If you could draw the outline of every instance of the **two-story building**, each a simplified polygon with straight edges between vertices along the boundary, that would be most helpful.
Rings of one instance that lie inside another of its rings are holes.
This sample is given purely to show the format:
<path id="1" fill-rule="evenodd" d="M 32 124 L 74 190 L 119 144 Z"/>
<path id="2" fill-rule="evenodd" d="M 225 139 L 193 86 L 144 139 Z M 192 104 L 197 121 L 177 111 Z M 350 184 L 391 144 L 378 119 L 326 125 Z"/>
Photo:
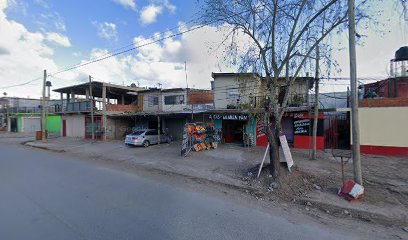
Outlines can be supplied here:
<path id="1" fill-rule="evenodd" d="M 6 130 L 10 132 L 33 133 L 41 130 L 41 99 L 26 98 L 12 97 L 2 97 L 0 100 L 0 129 Z M 46 100 L 47 108 L 47 117 L 46 122 L 49 133 L 59 133 L 61 128 L 60 122 L 60 118 L 56 113 L 56 105 L 60 102 L 57 100 Z"/>
<path id="2" fill-rule="evenodd" d="M 120 127 L 125 124 L 131 124 L 131 122 L 125 120 L 119 121 L 110 116 L 119 113 L 123 113 L 141 111 L 143 102 L 139 100 L 137 92 L 143 88 L 122 86 L 108 83 L 94 81 L 77 85 L 57 89 L 53 91 L 61 94 L 61 101 L 58 109 L 58 113 L 61 117 L 62 124 L 61 133 L 62 136 L 71 137 L 102 139 L 112 139 L 125 133 L 126 129 Z M 66 102 L 62 101 L 66 98 Z"/>
<path id="3" fill-rule="evenodd" d="M 404 156 L 408 156 L 408 141 L 406 136 L 408 135 L 408 129 L 407 125 L 408 121 L 408 45 L 398 49 L 395 53 L 395 57 L 390 60 L 390 77 L 383 80 L 361 86 L 360 91 L 361 91 L 359 105 L 360 148 L 361 153 L 370 154 Z"/>
<path id="4" fill-rule="evenodd" d="M 263 119 L 259 115 L 265 111 L 265 104 L 267 99 L 266 86 L 266 82 L 264 78 L 255 73 L 212 73 L 213 80 L 212 85 L 214 92 L 214 99 L 215 109 L 209 117 L 213 119 L 215 127 L 220 129 L 222 142 L 231 143 L 243 143 L 247 145 L 267 146 L 267 139 L 264 133 L 264 126 Z M 306 114 L 310 108 L 308 102 L 308 94 L 309 90 L 313 85 L 314 79 L 310 77 L 298 77 L 290 89 L 288 103 L 288 107 L 282 121 L 283 131 L 287 138 L 288 142 L 295 144 L 299 141 L 301 147 L 307 145 L 304 141 L 310 141 L 309 137 L 305 137 L 302 131 L 302 137 L 296 137 L 297 133 L 295 126 L 297 120 L 305 121 L 303 117 L 307 118 L 310 125 L 310 116 Z M 279 83 L 281 88 L 285 88 L 285 79 L 279 78 Z M 280 104 L 283 102 L 283 95 L 277 96 Z M 296 118 L 302 116 L 301 120 Z"/>
<path id="5" fill-rule="evenodd" d="M 91 139 L 93 134 L 95 139 L 122 139 L 128 134 L 135 130 L 144 129 L 156 129 L 165 130 L 176 140 L 181 137 L 185 123 L 191 120 L 191 115 L 195 119 L 207 109 L 213 109 L 214 98 L 211 90 L 204 90 L 180 88 L 168 89 L 130 87 L 94 81 L 91 83 L 86 83 L 53 90 L 61 94 L 61 99 L 67 99 L 66 104 L 62 104 L 59 113 L 62 117 L 62 127 L 61 136 L 87 138 Z M 195 101 L 189 101 L 190 94 Z"/>
<path id="6" fill-rule="evenodd" d="M 143 102 L 143 107 L 141 111 L 134 113 L 118 116 L 119 117 L 125 117 L 134 119 L 133 130 L 142 129 L 159 129 L 172 136 L 173 140 L 177 140 L 181 139 L 184 127 L 187 122 L 196 121 L 202 121 L 204 112 L 214 108 L 214 96 L 212 91 L 208 90 L 185 88 L 178 88 L 166 89 L 150 88 L 138 92 L 139 99 Z"/>

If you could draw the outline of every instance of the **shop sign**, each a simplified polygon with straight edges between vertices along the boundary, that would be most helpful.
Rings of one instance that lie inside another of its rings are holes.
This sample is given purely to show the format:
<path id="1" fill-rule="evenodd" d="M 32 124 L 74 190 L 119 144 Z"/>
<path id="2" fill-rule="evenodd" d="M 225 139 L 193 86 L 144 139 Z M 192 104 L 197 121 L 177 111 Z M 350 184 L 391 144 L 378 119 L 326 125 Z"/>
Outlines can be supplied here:
<path id="1" fill-rule="evenodd" d="M 300 120 L 295 120 L 294 123 L 294 134 L 297 135 L 309 135 L 310 121 L 310 119 L 304 119 Z"/>
<path id="2" fill-rule="evenodd" d="M 289 172 L 291 172 L 291 168 L 294 164 L 293 159 L 291 154 L 290 149 L 288 145 L 287 140 L 285 135 L 282 135 L 279 137 L 281 145 L 284 155 L 287 165 Z"/>
<path id="3" fill-rule="evenodd" d="M 247 121 L 248 119 L 248 115 L 246 114 L 211 114 L 210 116 L 209 114 L 209 119 L 218 120 L 230 120 L 243 121 Z"/>

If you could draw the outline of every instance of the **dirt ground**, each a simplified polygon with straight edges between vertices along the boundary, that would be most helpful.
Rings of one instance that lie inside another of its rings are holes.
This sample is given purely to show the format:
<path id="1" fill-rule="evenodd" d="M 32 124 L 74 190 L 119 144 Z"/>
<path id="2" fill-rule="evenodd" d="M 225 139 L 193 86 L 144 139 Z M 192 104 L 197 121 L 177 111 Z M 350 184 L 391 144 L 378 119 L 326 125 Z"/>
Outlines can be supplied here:
<path id="1" fill-rule="evenodd" d="M 296 165 L 290 174 L 283 163 L 281 169 L 281 177 L 278 183 L 269 175 L 268 167 L 265 166 L 259 179 L 255 177 L 259 168 L 259 164 L 248 170 L 248 176 L 243 177 L 244 184 L 259 189 L 255 196 L 273 201 L 296 202 L 305 205 L 305 210 L 318 209 L 323 212 L 338 216 L 347 217 L 351 216 L 366 221 L 389 225 L 408 226 L 408 159 L 400 157 L 391 157 L 367 155 L 362 155 L 363 180 L 365 189 L 364 197 L 355 202 L 349 202 L 336 195 L 342 185 L 340 160 L 333 157 L 331 150 L 318 152 L 318 160 L 309 160 L 310 151 L 306 150 L 292 149 L 292 154 Z M 352 159 L 345 166 L 345 179 L 353 179 Z"/>
<path id="2" fill-rule="evenodd" d="M 324 218 L 328 216 L 340 217 L 344 219 L 351 218 L 401 229 L 408 226 L 408 158 L 362 155 L 362 164 L 365 192 L 364 197 L 356 202 L 348 202 L 337 195 L 338 189 L 342 186 L 340 160 L 333 158 L 331 151 L 319 151 L 317 160 L 309 160 L 310 150 L 291 149 L 295 165 L 291 174 L 283 162 L 280 182 L 274 181 L 265 167 L 259 179 L 255 177 L 264 153 L 265 148 L 260 147 L 246 148 L 236 145 L 222 144 L 219 148 L 202 152 L 191 152 L 187 158 L 181 157 L 178 143 L 167 144 L 152 146 L 148 148 L 128 148 L 121 141 L 103 142 L 91 142 L 83 140 L 64 138 L 59 138 L 49 141 L 47 147 L 61 153 L 85 157 L 99 161 L 105 161 L 140 169 L 155 169 L 163 174 L 175 174 L 202 183 L 214 184 L 218 183 L 232 188 L 266 203 L 281 204 L 298 208 L 316 218 Z M 353 179 L 352 160 L 345 165 L 346 179 Z"/>

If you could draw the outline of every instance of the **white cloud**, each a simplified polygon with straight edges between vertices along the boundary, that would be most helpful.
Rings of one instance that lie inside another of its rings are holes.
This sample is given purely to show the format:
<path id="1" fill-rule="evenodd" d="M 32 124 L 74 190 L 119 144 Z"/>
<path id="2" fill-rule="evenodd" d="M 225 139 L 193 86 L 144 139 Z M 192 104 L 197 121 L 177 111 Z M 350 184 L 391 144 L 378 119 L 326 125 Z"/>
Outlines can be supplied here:
<path id="1" fill-rule="evenodd" d="M 116 3 L 121 5 L 126 8 L 129 8 L 135 11 L 137 7 L 136 4 L 135 0 L 112 0 Z"/>
<path id="2" fill-rule="evenodd" d="M 210 88 L 211 72 L 226 71 L 237 71 L 236 67 L 229 64 L 230 59 L 223 59 L 225 46 L 216 47 L 219 45 L 220 39 L 224 39 L 226 28 L 219 31 L 214 27 L 208 26 L 183 35 L 180 39 L 169 38 L 159 43 L 155 43 L 139 48 L 137 54 L 129 60 L 131 72 L 134 77 L 144 84 L 152 86 L 156 83 L 162 83 L 164 87 L 185 87 L 185 82 L 184 61 L 187 61 L 189 87 Z M 147 39 L 142 36 L 138 36 L 134 40 L 136 46 L 140 46 L 157 39 L 164 37 L 156 33 L 152 39 Z M 248 45 L 248 39 L 241 36 L 238 42 L 238 48 L 242 50 Z M 181 26 L 182 29 L 188 29 L 184 26 Z"/>
<path id="3" fill-rule="evenodd" d="M 40 18 L 35 21 L 36 24 L 43 28 L 50 29 L 55 29 L 56 31 L 60 31 L 65 32 L 66 30 L 66 26 L 64 21 L 61 15 L 57 12 L 46 12 L 48 13 L 44 13 L 40 14 Z"/>
<path id="4" fill-rule="evenodd" d="M 121 55 L 109 58 L 105 60 L 76 69 L 71 82 L 65 80 L 63 84 L 56 85 L 55 87 L 62 87 L 80 81 L 86 81 L 88 75 L 94 76 L 95 80 L 128 85 L 132 83 L 140 83 L 141 86 L 157 86 L 157 83 L 162 83 L 164 88 L 181 87 L 186 87 L 184 67 L 184 62 L 187 61 L 188 78 L 189 86 L 199 88 L 210 88 L 211 72 L 225 71 L 224 72 L 236 71 L 236 67 L 232 66 L 223 57 L 224 51 L 223 47 L 217 48 L 220 39 L 223 39 L 226 31 L 223 28 L 220 32 L 214 27 L 208 26 L 184 35 L 180 38 L 169 38 L 161 42 L 154 43 L 138 48 L 136 53 L 128 55 Z M 140 46 L 169 35 L 170 33 L 163 34 L 156 33 L 152 39 L 141 36 L 134 37 L 135 46 Z M 104 49 L 92 49 L 89 57 L 93 59 L 109 53 Z M 249 45 L 242 36 L 238 43 L 238 47 L 241 49 Z M 83 59 L 82 63 L 88 62 Z"/>
<path id="5" fill-rule="evenodd" d="M 68 37 L 58 33 L 52 32 L 47 32 L 46 35 L 45 39 L 50 42 L 52 42 L 64 47 L 70 47 L 71 45 L 70 41 Z"/>
<path id="6" fill-rule="evenodd" d="M 34 0 L 35 3 L 43 7 L 44 8 L 48 9 L 49 7 L 49 5 L 43 0 Z"/>
<path id="7" fill-rule="evenodd" d="M 163 4 L 171 13 L 175 13 L 176 9 L 176 6 L 172 4 L 171 4 L 169 0 L 163 0 Z"/>
<path id="8" fill-rule="evenodd" d="M 108 40 L 113 40 L 117 41 L 118 39 L 118 35 L 116 27 L 116 24 L 108 22 L 99 23 L 97 22 L 92 23 L 97 27 L 97 32 L 99 37 Z"/>
<path id="9" fill-rule="evenodd" d="M 142 24 L 147 25 L 155 22 L 156 21 L 158 16 L 162 13 L 164 7 L 153 4 L 150 5 L 143 8 L 140 14 L 140 20 Z"/>
<path id="10" fill-rule="evenodd" d="M 78 51 L 79 52 L 74 52 L 71 54 L 75 57 L 81 57 L 82 56 L 82 52 Z"/>
<path id="11" fill-rule="evenodd" d="M 33 85 L 29 85 L 13 88 L 1 89 L 1 87 L 23 83 L 33 79 L 37 77 L 41 77 L 44 69 L 51 71 L 57 71 L 57 64 L 52 59 L 54 50 L 46 44 L 46 37 L 41 33 L 28 31 L 22 24 L 8 19 L 4 12 L 7 6 L 7 1 L 3 0 L 0 0 L 0 30 L 1 28 L 0 48 L 7 50 L 0 57 L 0 92 L 7 92 L 9 96 L 19 96 L 23 97 L 30 96 L 34 97 L 40 95 L 41 91 L 38 82 L 32 82 Z"/>
<path id="12" fill-rule="evenodd" d="M 102 81 L 115 83 L 122 84 L 122 82 L 129 83 L 131 75 L 129 71 L 129 67 L 128 56 L 121 57 L 114 57 L 101 61 L 96 64 L 92 64 L 84 66 L 80 68 L 76 69 L 76 81 L 86 81 L 88 74 L 95 78 L 96 81 Z M 93 59 L 109 54 L 108 50 L 95 48 L 91 49 L 90 58 Z M 84 60 L 80 63 L 85 63 L 88 61 Z"/>

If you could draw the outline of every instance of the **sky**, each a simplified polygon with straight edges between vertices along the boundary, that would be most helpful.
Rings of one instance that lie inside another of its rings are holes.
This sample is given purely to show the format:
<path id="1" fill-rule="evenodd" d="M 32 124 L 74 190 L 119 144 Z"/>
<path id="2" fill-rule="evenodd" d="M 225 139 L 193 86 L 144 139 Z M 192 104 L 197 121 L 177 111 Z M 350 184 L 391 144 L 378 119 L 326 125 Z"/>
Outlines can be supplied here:
<path id="1" fill-rule="evenodd" d="M 111 58 L 58 74 L 52 74 L 69 67 L 108 54 L 110 51 L 140 45 L 196 27 L 192 21 L 199 11 L 194 0 L 72 0 L 68 1 L 34 0 L 0 0 L 0 93 L 6 92 L 8 96 L 29 97 L 39 97 L 41 93 L 41 79 L 45 68 L 54 89 L 87 81 L 90 74 L 94 80 L 126 85 L 133 83 L 140 86 L 157 87 L 160 83 L 163 88 L 186 87 L 185 61 L 187 66 L 187 80 L 189 87 L 210 89 L 211 72 L 235 72 L 237 67 L 231 66 L 224 61 L 222 47 L 217 47 L 224 36 L 225 32 L 214 27 L 208 26 L 124 53 Z M 379 7 L 384 11 L 380 20 L 385 24 L 383 31 L 367 29 L 363 32 L 366 36 L 357 48 L 358 76 L 366 79 L 386 77 L 388 63 L 398 48 L 408 44 L 407 24 L 390 1 L 385 1 L 384 5 Z M 333 39 L 336 49 L 333 54 L 343 72 L 333 74 L 341 77 L 348 77 L 348 66 L 347 33 Z M 322 81 L 322 91 L 340 91 L 346 89 L 347 81 Z M 34 80 L 23 86 L 11 87 L 11 86 Z M 244 46 L 246 40 L 242 39 L 240 43 Z M 52 97 L 57 98 L 57 94 L 53 93 Z"/>

